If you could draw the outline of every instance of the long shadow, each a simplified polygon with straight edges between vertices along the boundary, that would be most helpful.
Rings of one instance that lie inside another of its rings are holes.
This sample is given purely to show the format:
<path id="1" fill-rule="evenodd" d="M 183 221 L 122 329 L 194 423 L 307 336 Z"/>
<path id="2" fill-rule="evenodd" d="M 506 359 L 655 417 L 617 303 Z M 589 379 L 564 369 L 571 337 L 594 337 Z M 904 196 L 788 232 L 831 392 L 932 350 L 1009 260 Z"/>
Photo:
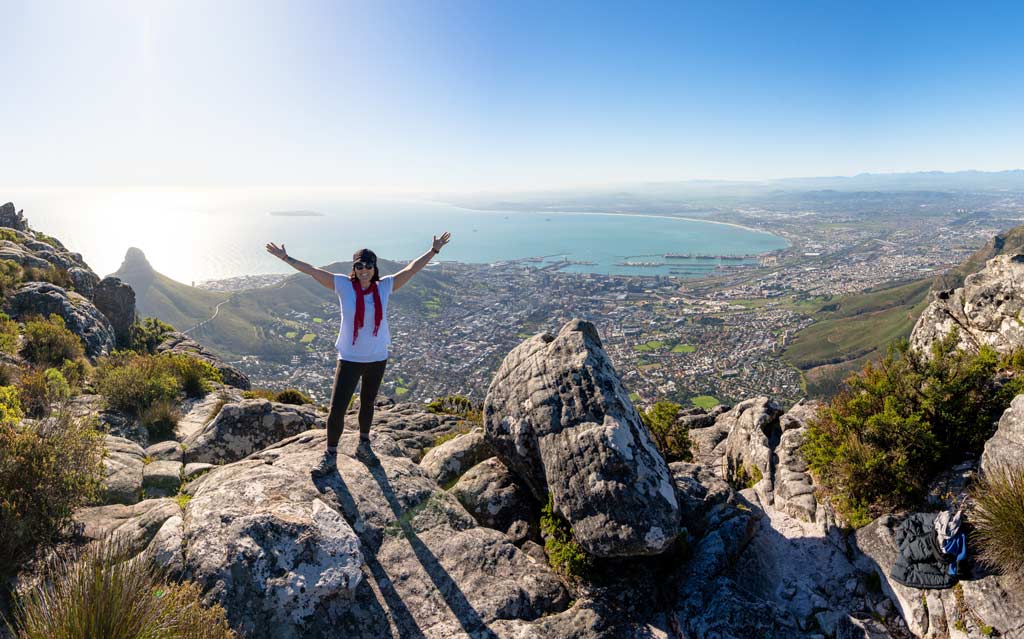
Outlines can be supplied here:
<path id="1" fill-rule="evenodd" d="M 425 635 L 399 594 L 395 589 L 392 581 L 376 557 L 376 551 L 380 544 L 370 544 L 362 535 L 358 535 L 365 565 L 370 572 L 384 601 L 391 613 L 399 637 L 403 639 L 425 639 Z M 314 484 L 321 493 L 330 488 L 336 496 L 348 523 L 355 528 L 358 517 L 358 508 L 339 471 L 335 476 L 314 479 Z"/>
<path id="2" fill-rule="evenodd" d="M 497 639 L 497 635 L 493 633 L 467 599 L 457 584 L 450 576 L 436 557 L 423 541 L 419 539 L 410 523 L 403 518 L 403 510 L 387 478 L 384 469 L 371 451 L 367 466 L 389 504 L 405 536 L 424 569 L 446 601 L 465 632 L 475 639 Z"/>

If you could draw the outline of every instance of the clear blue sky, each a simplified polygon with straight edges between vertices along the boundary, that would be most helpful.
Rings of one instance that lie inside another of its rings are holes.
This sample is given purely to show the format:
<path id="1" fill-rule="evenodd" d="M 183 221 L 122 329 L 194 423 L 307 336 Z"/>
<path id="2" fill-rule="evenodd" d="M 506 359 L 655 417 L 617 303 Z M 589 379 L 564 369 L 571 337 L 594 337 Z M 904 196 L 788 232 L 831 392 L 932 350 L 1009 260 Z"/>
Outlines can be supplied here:
<path id="1" fill-rule="evenodd" d="M 742 179 L 896 171 L 1022 168 L 1024 164 L 1024 3 L 848 2 L 567 3 L 420 0 L 415 2 L 249 2 L 0 0 L 3 29 L 0 185 L 183 185 L 198 186 L 311 185 L 380 190 L 455 190 L 524 189 L 700 178 Z"/>

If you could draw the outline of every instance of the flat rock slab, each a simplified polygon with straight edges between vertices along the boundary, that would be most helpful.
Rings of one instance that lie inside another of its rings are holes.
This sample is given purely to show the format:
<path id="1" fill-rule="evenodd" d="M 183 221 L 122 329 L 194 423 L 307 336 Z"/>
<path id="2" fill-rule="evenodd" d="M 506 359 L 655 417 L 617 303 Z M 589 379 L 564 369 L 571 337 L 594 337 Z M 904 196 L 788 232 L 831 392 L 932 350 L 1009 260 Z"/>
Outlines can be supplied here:
<path id="1" fill-rule="evenodd" d="M 188 461 L 222 464 L 239 460 L 274 443 L 323 423 L 322 417 L 313 407 L 284 404 L 260 399 L 253 399 L 225 405 L 213 420 L 184 441 Z"/>
<path id="2" fill-rule="evenodd" d="M 184 466 L 183 475 L 186 482 L 194 480 L 210 470 L 216 467 L 216 465 L 196 462 L 197 463 L 189 463 Z"/>
<path id="3" fill-rule="evenodd" d="M 161 461 L 171 461 L 182 462 L 184 453 L 182 445 L 179 442 L 173 441 L 166 441 L 151 445 L 145 449 L 146 456 L 154 460 Z"/>
<path id="4" fill-rule="evenodd" d="M 223 604 L 233 625 L 247 628 L 251 637 L 289 638 L 331 636 L 362 637 L 495 637 L 487 630 L 503 619 L 528 622 L 565 609 L 569 596 L 549 568 L 516 548 L 503 533 L 479 527 L 456 499 L 445 492 L 385 434 L 373 434 L 374 460 L 363 462 L 352 457 L 356 434 L 345 434 L 337 460 L 338 473 L 313 482 L 309 473 L 325 447 L 326 431 L 312 430 L 282 441 L 244 460 L 215 469 L 188 486 L 192 495 L 184 519 L 185 576 L 200 582 L 210 599 Z"/>
<path id="5" fill-rule="evenodd" d="M 174 516 L 181 515 L 181 508 L 175 500 L 167 498 L 146 500 L 132 505 L 122 505 L 118 504 L 80 509 L 76 511 L 73 517 L 79 535 L 88 540 L 100 540 L 115 534 L 126 539 L 132 549 L 142 550 L 155 536 L 165 521 Z"/>
<path id="6" fill-rule="evenodd" d="M 144 467 L 143 472 L 143 487 L 148 495 L 160 494 L 162 496 L 169 496 L 177 493 L 180 485 L 184 465 L 179 461 L 154 461 Z"/>
<path id="7" fill-rule="evenodd" d="M 546 501 L 550 493 L 555 509 L 567 518 L 579 543 L 592 555 L 606 557 L 659 554 L 669 547 L 679 532 L 679 510 L 669 471 L 603 349 L 595 327 L 587 321 L 573 320 L 564 325 L 557 336 L 538 335 L 517 346 L 504 360 L 490 386 L 484 405 L 485 436 L 504 464 L 524 481 L 539 501 Z"/>

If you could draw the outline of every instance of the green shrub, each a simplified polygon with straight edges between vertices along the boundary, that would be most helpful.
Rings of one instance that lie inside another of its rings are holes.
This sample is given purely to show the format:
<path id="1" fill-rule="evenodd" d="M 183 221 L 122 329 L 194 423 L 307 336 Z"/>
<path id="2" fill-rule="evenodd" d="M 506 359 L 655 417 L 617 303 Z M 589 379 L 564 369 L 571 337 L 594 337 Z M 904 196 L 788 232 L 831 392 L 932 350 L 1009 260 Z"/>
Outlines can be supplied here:
<path id="1" fill-rule="evenodd" d="M 0 240 L 5 241 L 9 241 L 18 244 L 22 244 L 23 242 L 21 238 L 11 229 L 7 228 L 0 228 Z"/>
<path id="2" fill-rule="evenodd" d="M 68 271 L 65 269 L 54 266 L 50 266 L 46 268 L 23 267 L 21 279 L 24 282 L 30 282 L 34 281 L 47 282 L 68 290 L 72 290 L 74 283 Z"/>
<path id="3" fill-rule="evenodd" d="M 193 582 L 175 583 L 169 580 L 165 571 L 156 566 L 148 552 L 133 558 L 127 543 L 110 539 L 87 547 L 76 556 L 63 557 L 51 562 L 46 571 L 44 579 L 16 603 L 10 632 L 18 639 L 81 639 L 85 638 L 124 639 L 224 639 L 237 637 L 227 623 L 224 610 L 220 606 L 203 607 L 201 590 Z"/>
<path id="4" fill-rule="evenodd" d="M 130 330 L 131 342 L 131 349 L 143 354 L 154 354 L 158 346 L 165 338 L 166 334 L 175 331 L 174 327 L 156 318 L 148 317 L 141 322 L 133 324 Z"/>
<path id="5" fill-rule="evenodd" d="M 39 422 L 16 422 L 17 411 L 13 406 L 12 390 L 8 388 L 0 394 L 1 413 L 7 415 L 0 423 L 0 572 L 13 571 L 39 547 L 47 545 L 69 524 L 74 510 L 95 500 L 104 472 L 102 458 L 104 453 L 102 437 L 94 426 L 94 421 L 75 418 L 66 410 L 56 411 L 51 417 Z"/>
<path id="6" fill-rule="evenodd" d="M 19 339 L 19 327 L 18 323 L 12 320 L 5 314 L 0 311 L 0 352 L 12 355 L 17 354 Z"/>
<path id="7" fill-rule="evenodd" d="M 692 461 L 691 443 L 688 434 L 688 429 L 680 423 L 678 418 L 682 407 L 676 403 L 668 401 L 658 401 L 649 409 L 640 413 L 643 422 L 649 430 L 656 446 L 667 462 L 684 461 L 688 462 Z"/>
<path id="8" fill-rule="evenodd" d="M 17 368 L 10 365 L 0 363 L 0 386 L 9 386 L 15 383 L 19 376 L 16 372 Z"/>
<path id="9" fill-rule="evenodd" d="M 84 350 L 82 341 L 79 336 L 67 329 L 63 318 L 56 314 L 51 314 L 49 319 L 32 318 L 25 322 L 25 341 L 22 347 L 22 355 L 35 364 L 49 367 L 62 365 L 65 360 L 76 360 L 84 356 Z"/>
<path id="10" fill-rule="evenodd" d="M 0 296 L 6 297 L 13 291 L 22 280 L 22 270 L 19 264 L 11 260 L 0 260 Z"/>
<path id="11" fill-rule="evenodd" d="M 97 390 L 106 400 L 110 407 L 132 414 L 139 415 L 148 407 L 161 400 L 175 400 L 182 387 L 181 382 L 175 375 L 173 366 L 168 365 L 169 361 L 159 356 L 142 355 L 127 351 L 119 351 L 98 361 L 95 374 L 95 385 Z"/>
<path id="12" fill-rule="evenodd" d="M 243 391 L 242 395 L 244 399 L 264 399 L 270 401 L 277 401 L 277 392 L 269 389 L 250 389 L 252 390 Z"/>
<path id="13" fill-rule="evenodd" d="M 975 536 L 980 548 L 980 555 L 985 563 L 998 569 L 1005 574 L 1024 580 L 1024 465 L 1010 466 L 1000 466 L 986 474 L 977 483 L 971 493 L 977 505 L 972 517 L 976 530 Z"/>
<path id="14" fill-rule="evenodd" d="M 24 416 L 23 410 L 17 389 L 11 386 L 0 386 L 0 426 L 8 426 L 17 424 Z"/>
<path id="15" fill-rule="evenodd" d="M 221 373 L 212 365 L 206 361 L 190 355 L 189 354 L 165 354 L 157 357 L 165 358 L 170 361 L 174 374 L 181 383 L 183 389 L 188 396 L 193 397 L 205 396 L 211 389 L 211 382 L 222 382 Z"/>
<path id="16" fill-rule="evenodd" d="M 65 360 L 60 367 L 60 371 L 69 384 L 72 394 L 78 394 L 90 375 L 91 367 L 86 359 L 81 358 L 77 360 Z"/>
<path id="17" fill-rule="evenodd" d="M 59 370 L 54 368 L 43 369 L 26 369 L 22 371 L 19 386 L 19 392 L 24 410 L 29 417 L 40 418 L 49 415 L 51 404 L 69 399 L 71 395 L 71 389 L 67 381 Z"/>
<path id="18" fill-rule="evenodd" d="M 479 405 L 475 405 L 471 400 L 466 397 L 459 395 L 451 395 L 435 399 L 428 404 L 426 408 L 428 412 L 439 414 L 449 414 L 458 416 L 468 421 L 479 424 L 482 424 L 482 409 Z"/>
<path id="19" fill-rule="evenodd" d="M 301 405 L 311 404 L 312 400 L 307 396 L 296 389 L 285 389 L 276 395 L 275 401 L 286 404 Z"/>
<path id="20" fill-rule="evenodd" d="M 544 546 L 551 568 L 557 573 L 571 579 L 577 579 L 585 575 L 590 568 L 592 562 L 590 556 L 586 553 L 573 536 L 571 528 L 566 520 L 553 509 L 553 498 L 549 495 L 548 500 L 542 510 L 540 521 L 541 532 L 544 539 Z"/>
<path id="21" fill-rule="evenodd" d="M 140 423 L 146 428 L 151 439 L 157 441 L 172 438 L 176 427 L 181 418 L 181 414 L 178 410 L 173 399 L 160 399 L 143 409 L 139 415 Z"/>
<path id="22" fill-rule="evenodd" d="M 969 454 L 977 454 L 993 431 L 993 423 L 1024 386 L 1024 374 L 1013 377 L 999 387 L 993 382 L 997 372 L 1008 368 L 1020 372 L 1019 356 L 1001 357 L 984 346 L 978 354 L 956 350 L 956 332 L 935 343 L 929 358 L 912 351 L 905 340 L 892 345 L 882 361 L 867 364 L 862 371 L 848 378 L 844 389 L 811 420 L 802 451 L 815 477 L 839 510 L 854 522 L 865 523 L 885 510 L 910 506 L 920 499 L 930 477 L 944 464 L 956 463 Z"/>
<path id="23" fill-rule="evenodd" d="M 62 249 L 64 248 L 59 241 L 55 238 L 44 233 L 40 231 L 33 231 L 34 239 L 49 245 L 55 248 Z"/>

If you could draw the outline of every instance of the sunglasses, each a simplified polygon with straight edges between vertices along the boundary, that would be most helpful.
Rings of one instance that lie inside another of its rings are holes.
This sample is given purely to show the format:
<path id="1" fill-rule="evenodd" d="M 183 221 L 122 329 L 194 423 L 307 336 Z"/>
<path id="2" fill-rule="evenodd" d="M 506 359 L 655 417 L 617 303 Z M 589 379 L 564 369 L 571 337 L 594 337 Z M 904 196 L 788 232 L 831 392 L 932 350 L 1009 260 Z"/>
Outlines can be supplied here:
<path id="1" fill-rule="evenodd" d="M 374 264 L 370 262 L 356 262 L 352 265 L 354 269 L 362 270 L 366 269 L 367 270 L 374 268 Z"/>

